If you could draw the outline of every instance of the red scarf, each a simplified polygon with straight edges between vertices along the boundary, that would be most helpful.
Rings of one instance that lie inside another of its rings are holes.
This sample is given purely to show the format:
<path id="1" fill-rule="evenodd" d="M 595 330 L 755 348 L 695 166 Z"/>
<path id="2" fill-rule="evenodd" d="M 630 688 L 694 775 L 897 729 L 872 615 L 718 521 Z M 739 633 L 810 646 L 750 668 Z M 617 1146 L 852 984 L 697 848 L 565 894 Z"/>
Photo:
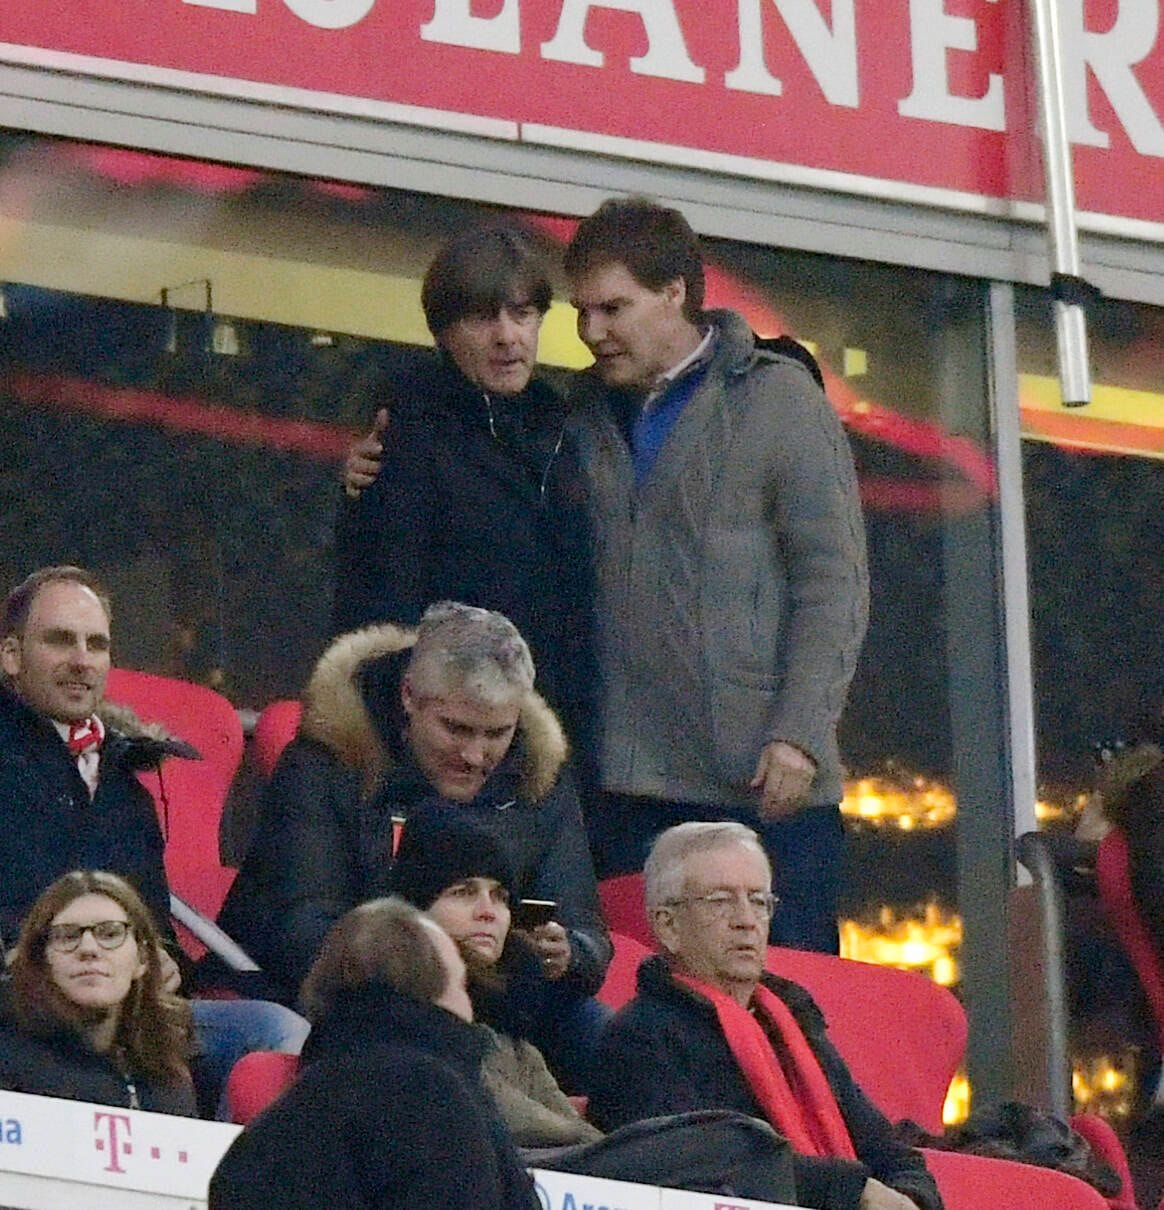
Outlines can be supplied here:
<path id="1" fill-rule="evenodd" d="M 752 1092 L 771 1126 L 786 1138 L 795 1152 L 809 1156 L 857 1159 L 851 1138 L 824 1072 L 790 1009 L 778 996 L 762 984 L 757 984 L 751 1001 L 757 1013 L 763 1017 L 774 1034 L 783 1040 L 785 1052 L 783 1065 L 761 1023 L 730 995 L 683 974 L 673 972 L 674 978 L 708 1000 L 715 1009 L 724 1037 Z"/>
<path id="2" fill-rule="evenodd" d="M 100 719 L 96 716 L 92 716 L 88 719 L 70 724 L 67 744 L 71 753 L 75 757 L 79 757 L 91 748 L 100 748 L 104 737 L 104 729 Z"/>

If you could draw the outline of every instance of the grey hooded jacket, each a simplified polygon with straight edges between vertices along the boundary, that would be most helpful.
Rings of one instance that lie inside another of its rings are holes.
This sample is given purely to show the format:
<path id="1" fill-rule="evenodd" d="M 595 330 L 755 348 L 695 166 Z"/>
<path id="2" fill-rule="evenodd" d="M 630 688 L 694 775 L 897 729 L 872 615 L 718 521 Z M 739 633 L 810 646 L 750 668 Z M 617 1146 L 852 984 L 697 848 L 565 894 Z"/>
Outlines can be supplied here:
<path id="1" fill-rule="evenodd" d="M 744 319 L 732 311 L 708 312 L 717 332 L 711 362 L 642 485 L 636 488 L 628 445 L 604 400 L 578 414 L 578 442 L 587 476 L 596 533 L 600 669 L 604 706 L 599 760 L 605 790 L 673 800 L 747 806 L 756 800 L 748 787 L 761 749 L 768 740 L 783 740 L 805 751 L 818 765 L 806 805 L 839 802 L 843 781 L 835 731 L 868 622 L 868 581 L 864 529 L 850 447 L 838 417 L 802 363 L 758 348 Z"/>

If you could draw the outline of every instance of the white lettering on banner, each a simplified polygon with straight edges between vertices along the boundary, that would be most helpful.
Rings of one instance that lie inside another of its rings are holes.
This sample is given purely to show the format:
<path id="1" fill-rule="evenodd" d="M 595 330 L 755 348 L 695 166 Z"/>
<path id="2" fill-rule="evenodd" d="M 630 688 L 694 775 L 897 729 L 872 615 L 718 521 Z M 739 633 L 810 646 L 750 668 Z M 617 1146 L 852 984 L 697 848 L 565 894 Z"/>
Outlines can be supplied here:
<path id="1" fill-rule="evenodd" d="M 541 45 L 541 54 L 544 59 L 602 68 L 605 61 L 603 53 L 592 49 L 584 40 L 585 24 L 591 9 L 607 9 L 639 14 L 648 38 L 648 49 L 644 55 L 630 58 L 631 71 L 641 74 L 694 83 L 704 83 L 705 71 L 690 59 L 672 0 L 605 0 L 599 3 L 594 0 L 564 0 L 557 30 L 553 38 Z"/>
<path id="2" fill-rule="evenodd" d="M 307 23 L 322 29 L 340 29 L 349 27 L 361 21 L 370 12 L 376 0 L 282 0 L 288 8 Z"/>
<path id="3" fill-rule="evenodd" d="M 1159 33 L 1160 0 L 1121 0 L 1115 22 L 1105 33 L 1090 32 L 1085 29 L 1083 0 L 1060 0 L 1064 86 L 1067 99 L 1069 137 L 1076 143 L 1106 148 L 1110 146 L 1110 136 L 1092 125 L 1087 98 L 1087 67 L 1090 67 L 1125 130 L 1133 147 L 1143 155 L 1164 156 L 1164 127 L 1131 69 L 1151 53 Z"/>
<path id="4" fill-rule="evenodd" d="M 910 0 L 911 27 L 910 32 L 913 73 L 913 91 L 898 104 L 898 112 L 904 116 L 994 131 L 1005 131 L 1005 116 L 1003 82 L 998 73 L 991 73 L 985 95 L 977 98 L 957 96 L 950 93 L 947 66 L 947 50 L 975 51 L 978 47 L 977 28 L 973 18 L 954 16 L 945 11 L 944 0 Z"/>
<path id="5" fill-rule="evenodd" d="M 833 0 L 831 31 L 814 0 L 773 0 L 826 99 L 834 105 L 856 108 L 859 104 L 857 44 L 856 40 L 854 0 Z M 768 72 L 763 53 L 762 0 L 739 0 L 738 15 L 740 64 L 723 78 L 727 89 L 777 96 L 782 95 L 783 83 Z"/>
<path id="6" fill-rule="evenodd" d="M 433 18 L 420 28 L 421 39 L 474 49 L 491 50 L 519 55 L 521 49 L 519 0 L 505 0 L 502 9 L 496 16 L 487 18 L 472 15 L 470 11 L 471 0 L 436 0 Z"/>

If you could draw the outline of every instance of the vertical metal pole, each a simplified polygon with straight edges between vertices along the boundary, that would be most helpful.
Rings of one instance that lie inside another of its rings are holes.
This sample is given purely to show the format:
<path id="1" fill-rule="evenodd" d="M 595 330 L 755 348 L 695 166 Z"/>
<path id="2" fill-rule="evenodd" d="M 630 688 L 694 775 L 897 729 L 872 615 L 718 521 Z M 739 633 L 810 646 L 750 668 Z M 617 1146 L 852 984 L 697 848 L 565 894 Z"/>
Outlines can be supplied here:
<path id="1" fill-rule="evenodd" d="M 1082 406 L 1090 402 L 1090 376 L 1086 319 L 1082 302 L 1089 289 L 1081 276 L 1075 216 L 1072 157 L 1066 124 L 1057 0 L 1031 0 L 1032 32 L 1038 79 L 1046 201 L 1048 242 L 1051 261 L 1061 395 L 1064 407 Z"/>
<path id="2" fill-rule="evenodd" d="M 1026 531 L 1013 285 L 995 281 L 988 290 L 988 368 L 994 453 L 998 474 L 1000 544 L 1009 719 L 1009 745 L 1014 837 L 1038 829 L 1035 811 L 1037 776 Z"/>

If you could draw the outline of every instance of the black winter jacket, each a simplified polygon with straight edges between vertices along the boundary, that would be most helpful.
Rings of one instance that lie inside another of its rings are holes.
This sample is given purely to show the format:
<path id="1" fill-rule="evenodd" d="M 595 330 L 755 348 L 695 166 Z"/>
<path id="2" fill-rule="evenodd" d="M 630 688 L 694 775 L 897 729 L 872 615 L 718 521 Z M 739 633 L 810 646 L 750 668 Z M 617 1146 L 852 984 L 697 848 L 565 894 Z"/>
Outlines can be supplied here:
<path id="1" fill-rule="evenodd" d="M 616 1015 L 607 1028 L 599 1058 L 597 1085 L 589 1101 L 588 1116 L 604 1131 L 657 1115 L 707 1109 L 731 1109 L 762 1119 L 764 1115 L 729 1048 L 711 1003 L 672 978 L 664 958 L 652 955 L 639 968 L 637 997 Z M 871 1177 L 902 1192 L 924 1210 L 941 1210 L 941 1198 L 919 1152 L 895 1141 L 891 1124 L 858 1087 L 843 1060 L 828 1039 L 823 1015 L 807 990 L 790 981 L 765 973 L 763 983 L 789 1006 L 828 1079 L 860 1161 L 795 1156 L 795 1170 L 799 1204 L 821 1210 L 858 1210 L 864 1181 Z"/>
<path id="2" fill-rule="evenodd" d="M 384 986 L 369 986 L 343 995 L 311 1034 L 303 1053 L 303 1069 L 295 1084 L 234 1140 L 210 1182 L 210 1210 L 317 1210 L 332 1206 L 349 1210 L 397 1210 L 401 1207 L 439 1207 L 443 1210 L 538 1210 L 532 1183 L 480 1081 L 480 1065 L 488 1037 L 442 1008 L 407 998 Z"/>
<path id="3" fill-rule="evenodd" d="M 416 624 L 427 605 L 446 598 L 497 610 L 510 618 L 528 641 L 537 666 L 539 688 L 563 718 L 576 752 L 589 752 L 596 688 L 595 659 L 592 646 L 592 561 L 584 481 L 566 425 L 566 406 L 555 390 L 535 379 L 516 397 L 489 396 L 467 380 L 445 356 L 418 364 L 387 386 L 391 413 L 381 474 L 357 501 L 344 500 L 337 521 L 333 632 L 339 634 L 376 621 Z"/>
<path id="4" fill-rule="evenodd" d="M 404 817 L 440 801 L 403 744 L 399 686 L 405 652 L 414 640 L 414 632 L 386 624 L 341 637 L 324 653 L 306 689 L 300 733 L 284 752 L 266 790 L 259 826 L 218 920 L 292 1000 L 331 925 L 355 904 L 391 892 L 392 816 Z M 612 951 L 598 904 L 596 882 L 578 802 L 565 760 L 567 748 L 555 716 L 536 694 L 523 710 L 513 747 L 472 804 L 457 804 L 497 837 L 513 862 L 520 896 L 553 899 L 559 903 L 558 920 L 568 929 L 573 953 L 570 971 L 561 983 L 580 996 L 593 994 L 601 984 Z"/>
<path id="5" fill-rule="evenodd" d="M 34 1035 L 19 1029 L 7 1004 L 0 1002 L 0 1088 L 14 1092 L 54 1097 L 184 1116 L 197 1116 L 197 1110 L 193 1086 L 189 1079 L 163 1083 L 120 1070 L 109 1056 L 93 1051 L 79 1034 L 65 1026 L 47 1036 Z M 132 1104 L 136 1092 L 137 1105 Z"/>
<path id="6" fill-rule="evenodd" d="M 0 870 L 0 936 L 6 945 L 14 941 L 22 919 L 40 893 L 58 877 L 74 869 L 105 869 L 130 880 L 154 913 L 159 928 L 169 934 L 169 892 L 163 862 L 164 842 L 153 799 L 134 774 L 157 769 L 166 756 L 197 757 L 195 749 L 139 722 L 130 711 L 104 702 L 97 711 L 106 725 L 97 794 L 92 798 L 67 747 L 50 721 L 33 711 L 6 686 L 0 685 Z"/>

